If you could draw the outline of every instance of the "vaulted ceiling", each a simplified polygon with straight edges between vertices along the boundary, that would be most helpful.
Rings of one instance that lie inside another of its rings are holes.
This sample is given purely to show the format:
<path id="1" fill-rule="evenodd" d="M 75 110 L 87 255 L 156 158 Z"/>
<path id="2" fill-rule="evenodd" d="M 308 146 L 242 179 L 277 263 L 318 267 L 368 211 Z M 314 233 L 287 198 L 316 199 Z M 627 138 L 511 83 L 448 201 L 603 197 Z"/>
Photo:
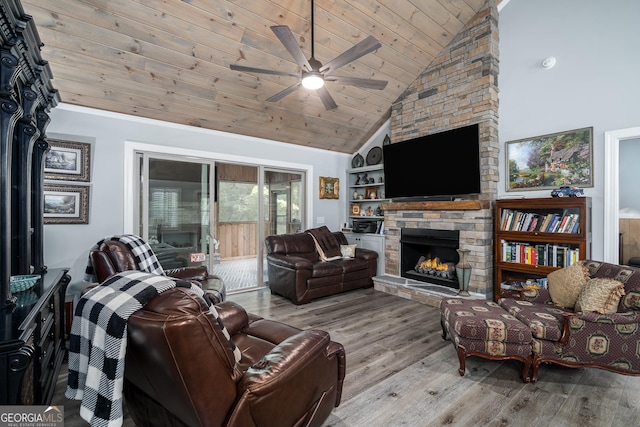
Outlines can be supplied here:
<path id="1" fill-rule="evenodd" d="M 295 83 L 298 77 L 251 73 L 230 70 L 232 64 L 300 74 L 301 69 L 270 28 L 275 25 L 288 25 L 306 58 L 311 56 L 311 0 L 22 0 L 25 12 L 33 17 L 43 44 L 42 57 L 49 62 L 54 76 L 53 83 L 65 103 L 346 153 L 356 152 L 389 116 L 391 105 L 479 10 L 483 8 L 486 0 L 315 0 L 314 51 L 316 59 L 324 64 L 371 35 L 381 43 L 381 47 L 340 68 L 334 75 L 389 81 L 384 90 L 368 89 L 329 82 L 325 85 L 339 107 L 327 111 L 315 91 L 300 88 L 276 102 L 266 102 L 268 98 Z"/>

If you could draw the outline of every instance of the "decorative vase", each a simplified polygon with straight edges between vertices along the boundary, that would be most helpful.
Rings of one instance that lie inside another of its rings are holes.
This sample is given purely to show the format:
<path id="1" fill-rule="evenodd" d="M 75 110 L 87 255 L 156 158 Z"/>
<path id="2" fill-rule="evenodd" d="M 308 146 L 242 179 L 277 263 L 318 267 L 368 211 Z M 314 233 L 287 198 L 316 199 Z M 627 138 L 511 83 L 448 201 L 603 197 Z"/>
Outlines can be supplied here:
<path id="1" fill-rule="evenodd" d="M 455 266 L 459 287 L 458 296 L 469 296 L 469 284 L 471 272 L 471 266 L 468 261 L 468 255 L 471 250 L 465 249 L 456 249 L 459 255 L 459 262 Z"/>

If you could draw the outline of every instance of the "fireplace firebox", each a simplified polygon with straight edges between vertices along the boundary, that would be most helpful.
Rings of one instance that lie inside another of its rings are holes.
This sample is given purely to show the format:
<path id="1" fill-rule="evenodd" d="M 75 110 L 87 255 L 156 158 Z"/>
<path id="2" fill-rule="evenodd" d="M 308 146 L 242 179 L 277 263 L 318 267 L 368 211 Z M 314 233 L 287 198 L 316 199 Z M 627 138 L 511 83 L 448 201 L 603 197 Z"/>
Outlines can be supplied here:
<path id="1" fill-rule="evenodd" d="M 459 230 L 420 229 L 402 228 L 400 242 L 401 276 L 415 280 L 444 286 L 457 289 L 458 283 L 455 271 L 455 266 L 459 261 L 459 256 L 457 250 L 459 246 Z"/>

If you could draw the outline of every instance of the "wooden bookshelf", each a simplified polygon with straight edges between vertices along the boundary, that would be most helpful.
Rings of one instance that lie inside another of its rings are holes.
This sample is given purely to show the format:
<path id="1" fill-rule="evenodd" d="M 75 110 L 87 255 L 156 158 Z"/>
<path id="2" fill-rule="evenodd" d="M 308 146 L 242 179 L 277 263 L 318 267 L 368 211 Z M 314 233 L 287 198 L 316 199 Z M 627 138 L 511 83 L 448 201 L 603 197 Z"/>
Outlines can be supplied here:
<path id="1" fill-rule="evenodd" d="M 503 288 L 503 284 L 512 283 L 524 283 L 528 280 L 544 279 L 551 272 L 580 260 L 587 259 L 591 256 L 591 199 L 587 197 L 569 197 L 555 198 L 503 199 L 497 200 L 495 205 L 494 226 L 494 261 L 495 268 L 494 299 L 511 295 L 509 291 Z"/>

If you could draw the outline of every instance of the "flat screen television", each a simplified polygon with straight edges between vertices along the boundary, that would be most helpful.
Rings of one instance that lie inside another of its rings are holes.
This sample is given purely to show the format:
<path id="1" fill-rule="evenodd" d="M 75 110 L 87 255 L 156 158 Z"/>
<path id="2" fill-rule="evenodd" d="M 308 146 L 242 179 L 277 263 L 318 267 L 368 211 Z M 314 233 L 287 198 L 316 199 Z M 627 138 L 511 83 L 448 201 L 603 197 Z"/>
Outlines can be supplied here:
<path id="1" fill-rule="evenodd" d="M 394 200 L 452 200 L 453 198 L 479 194 L 481 181 L 480 170 L 479 124 L 472 125 L 423 136 L 391 144 L 383 145 L 383 157 L 385 197 Z"/>

